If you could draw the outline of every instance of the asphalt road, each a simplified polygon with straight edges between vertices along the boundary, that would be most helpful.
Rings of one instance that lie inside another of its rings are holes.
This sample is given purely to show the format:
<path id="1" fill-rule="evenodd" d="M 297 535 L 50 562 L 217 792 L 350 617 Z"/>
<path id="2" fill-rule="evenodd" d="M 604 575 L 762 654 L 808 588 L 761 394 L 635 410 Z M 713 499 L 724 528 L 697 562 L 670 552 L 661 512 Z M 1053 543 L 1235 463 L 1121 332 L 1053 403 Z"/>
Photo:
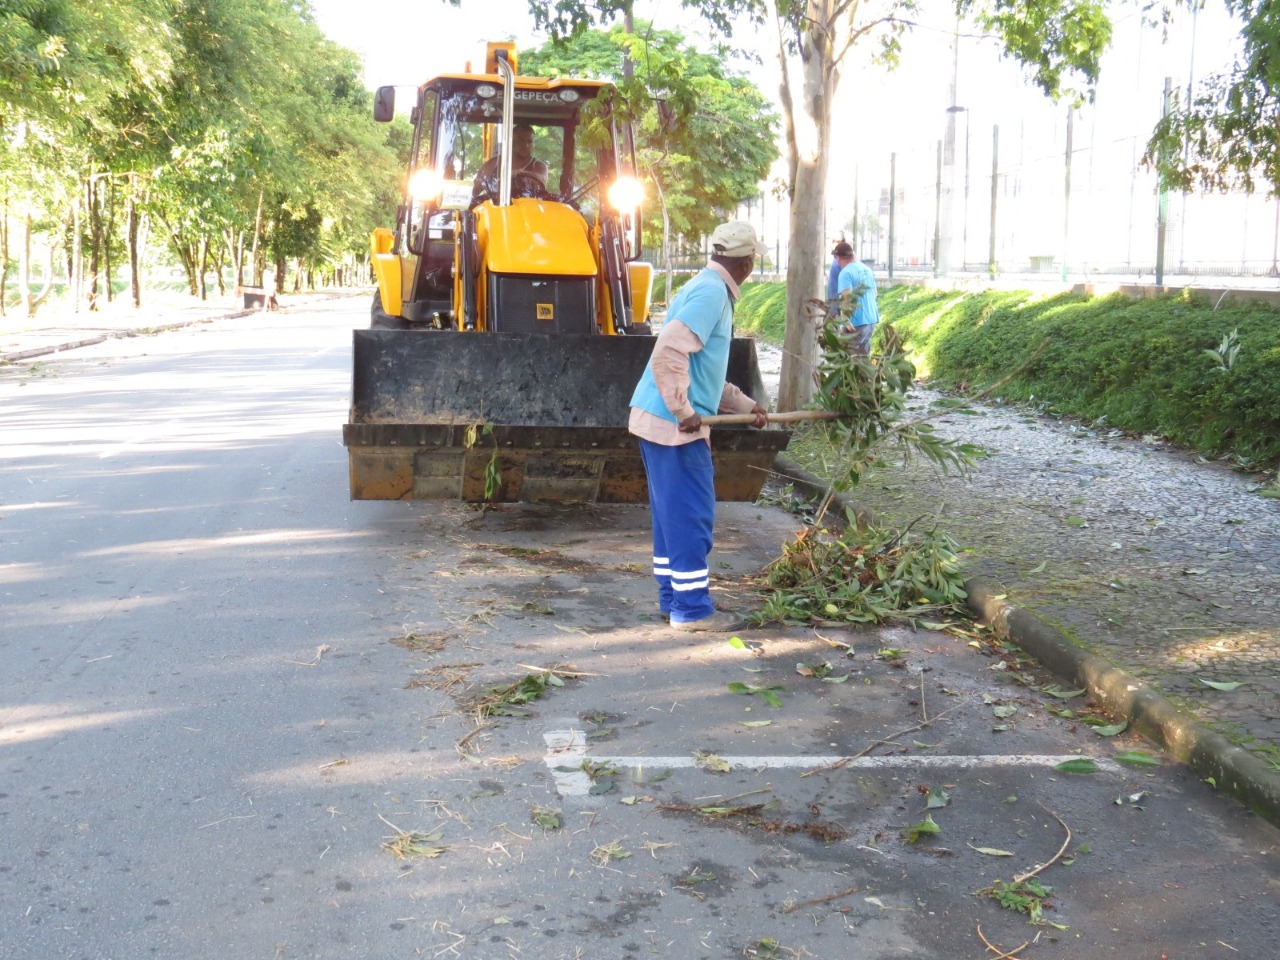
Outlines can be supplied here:
<path id="1" fill-rule="evenodd" d="M 747 630 L 742 645 L 672 634 L 656 619 L 643 508 L 519 506 L 485 513 L 459 504 L 348 503 L 340 430 L 347 404 L 350 327 L 362 322 L 367 296 L 96 346 L 0 371 L 0 951 L 2 959 L 474 957 L 483 958 L 994 957 L 980 936 L 1024 958 L 1270 958 L 1280 931 L 1280 833 L 1175 763 L 1137 768 L 1114 762 L 1117 751 L 1159 752 L 1126 734 L 1106 739 L 1061 711 L 1084 712 L 1082 699 L 1050 696 L 1053 679 L 966 637 L 900 628 Z M 799 523 L 778 507 L 722 504 L 713 570 L 723 603 L 757 603 L 745 580 L 771 560 Z M 557 665 L 565 674 L 518 716 L 480 716 L 486 691 Z M 975 893 L 1040 868 L 1047 925 Z M 1067 758 L 1094 758 L 1098 772 L 1072 775 L 1055 768 Z M 907 843 L 900 834 L 930 816 L 940 831 Z M 797 664 L 826 664 L 835 683 L 797 673 Z M 729 688 L 737 682 L 776 694 L 780 703 Z"/>

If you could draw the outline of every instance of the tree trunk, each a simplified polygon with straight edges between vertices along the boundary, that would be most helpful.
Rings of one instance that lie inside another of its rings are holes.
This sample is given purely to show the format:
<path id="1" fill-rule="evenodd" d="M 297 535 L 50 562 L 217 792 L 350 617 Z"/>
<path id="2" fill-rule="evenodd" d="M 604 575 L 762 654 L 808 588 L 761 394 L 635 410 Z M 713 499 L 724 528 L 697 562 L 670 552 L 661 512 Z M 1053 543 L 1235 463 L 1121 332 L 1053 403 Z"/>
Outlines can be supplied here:
<path id="1" fill-rule="evenodd" d="M 198 280 L 199 262 L 197 249 L 184 242 L 179 234 L 162 214 L 157 214 L 158 218 L 169 234 L 173 250 L 178 256 L 186 275 L 190 295 L 197 298 L 200 294 Z"/>
<path id="2" fill-rule="evenodd" d="M 226 248 L 226 254 L 230 259 L 235 277 L 237 290 L 241 289 L 244 284 L 244 234 L 233 227 L 228 227 L 224 234 L 223 238 Z"/>
<path id="3" fill-rule="evenodd" d="M 261 288 L 264 284 L 264 269 L 259 254 L 261 235 L 263 194 L 260 190 L 255 216 L 251 249 L 251 255 L 253 264 L 254 286 Z"/>
<path id="4" fill-rule="evenodd" d="M 9 256 L 9 230 L 8 226 L 9 208 L 8 194 L 6 192 L 0 205 L 0 317 L 7 316 L 7 283 Z"/>
<path id="5" fill-rule="evenodd" d="M 210 245 L 214 249 L 213 258 L 214 268 L 219 296 L 224 297 L 226 293 L 225 279 L 224 274 L 225 262 L 224 258 L 225 254 L 218 250 L 216 245 Z"/>
<path id="6" fill-rule="evenodd" d="M 208 270 L 209 254 L 209 247 L 208 238 L 202 236 L 199 244 L 198 261 L 198 282 L 199 298 L 203 301 L 207 300 L 207 288 L 206 279 Z"/>
<path id="7" fill-rule="evenodd" d="M 99 180 L 91 173 L 87 180 L 85 197 L 88 217 L 89 241 L 89 280 L 85 296 L 87 306 L 90 312 L 96 312 L 98 308 L 97 301 L 100 264 L 101 230 L 101 212 L 99 206 Z"/>
<path id="8" fill-rule="evenodd" d="M 55 253 L 55 246 L 50 244 L 43 289 L 37 294 L 32 292 L 31 285 L 32 262 L 31 258 L 32 236 L 32 222 L 29 209 L 23 216 L 23 234 L 17 280 L 18 290 L 28 318 L 34 318 L 38 309 L 52 292 L 54 277 L 53 264 Z"/>
<path id="9" fill-rule="evenodd" d="M 82 253 L 80 211 L 81 199 L 78 194 L 72 202 L 72 227 L 71 248 L 68 252 L 68 282 L 72 298 L 73 311 L 78 313 L 81 305 L 81 297 L 83 289 L 82 278 Z"/>
<path id="10" fill-rule="evenodd" d="M 135 309 L 141 309 L 141 286 L 139 266 L 139 220 L 137 206 L 137 192 L 136 173 L 131 173 L 129 177 L 129 196 L 127 214 L 127 240 L 132 300 Z"/>
<path id="11" fill-rule="evenodd" d="M 651 179 L 657 189 L 663 224 L 663 234 L 661 256 L 661 260 L 664 270 L 664 300 L 669 303 L 672 297 L 673 269 L 670 244 L 670 217 L 660 179 L 651 169 Z"/>
<path id="12" fill-rule="evenodd" d="M 817 360 L 817 328 L 810 301 L 820 296 L 822 247 L 820 218 L 811 213 L 824 203 L 825 163 L 802 162 L 798 167 L 790 212 L 790 250 L 787 268 L 787 318 L 777 404 L 779 412 L 802 409 L 812 398 Z"/>
<path id="13" fill-rule="evenodd" d="M 788 309 L 777 408 L 779 412 L 798 410 L 812 400 L 817 362 L 817 326 L 810 301 L 821 297 L 824 254 L 823 231 L 831 102 L 838 84 L 837 50 L 842 56 L 850 39 L 852 14 L 849 5 L 834 0 L 808 0 L 802 21 L 792 21 L 800 42 L 800 95 L 793 95 L 787 62 L 780 44 L 781 89 L 790 173 L 790 244 L 787 273 Z M 796 110 L 803 112 L 803 122 L 797 123 Z M 779 19 L 780 31 L 788 27 Z"/>
<path id="14" fill-rule="evenodd" d="M 113 176 L 106 181 L 105 223 L 103 231 L 105 290 L 108 303 L 112 303 L 114 294 L 113 287 L 112 250 L 115 224 L 114 219 L 115 181 Z"/>

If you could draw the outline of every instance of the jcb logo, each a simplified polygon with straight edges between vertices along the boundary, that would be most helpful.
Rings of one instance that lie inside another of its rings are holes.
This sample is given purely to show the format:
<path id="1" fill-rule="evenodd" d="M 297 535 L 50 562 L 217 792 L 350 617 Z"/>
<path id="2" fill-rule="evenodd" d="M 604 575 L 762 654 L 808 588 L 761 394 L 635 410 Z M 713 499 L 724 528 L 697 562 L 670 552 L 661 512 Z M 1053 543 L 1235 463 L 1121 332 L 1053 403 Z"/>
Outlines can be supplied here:
<path id="1" fill-rule="evenodd" d="M 536 318 L 540 321 L 545 320 L 550 321 L 554 321 L 554 305 L 550 303 L 536 303 Z"/>

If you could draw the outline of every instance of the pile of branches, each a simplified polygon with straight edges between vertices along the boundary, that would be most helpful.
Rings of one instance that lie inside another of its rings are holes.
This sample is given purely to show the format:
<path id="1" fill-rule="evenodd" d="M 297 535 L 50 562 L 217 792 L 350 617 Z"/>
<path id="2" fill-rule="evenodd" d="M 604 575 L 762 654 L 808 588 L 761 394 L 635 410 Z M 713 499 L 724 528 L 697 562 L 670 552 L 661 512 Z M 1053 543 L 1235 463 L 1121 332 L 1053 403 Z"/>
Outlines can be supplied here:
<path id="1" fill-rule="evenodd" d="M 764 572 L 769 596 L 759 616 L 763 622 L 838 623 L 879 623 L 894 618 L 910 619 L 924 614 L 958 610 L 966 597 L 954 543 L 944 534 L 934 530 L 914 535 L 910 528 L 901 533 L 869 526 L 859 529 L 852 517 L 844 532 L 837 534 L 819 526 L 802 530 Z"/>

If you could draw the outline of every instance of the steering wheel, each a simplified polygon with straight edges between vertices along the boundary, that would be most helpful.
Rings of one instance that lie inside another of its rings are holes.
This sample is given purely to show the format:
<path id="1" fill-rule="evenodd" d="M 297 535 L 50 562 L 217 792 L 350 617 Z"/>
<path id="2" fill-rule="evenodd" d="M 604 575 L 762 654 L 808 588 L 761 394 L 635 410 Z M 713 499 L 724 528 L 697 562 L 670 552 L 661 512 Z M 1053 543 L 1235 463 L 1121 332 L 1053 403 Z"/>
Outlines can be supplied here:
<path id="1" fill-rule="evenodd" d="M 512 198 L 554 199 L 553 195 L 548 192 L 542 179 L 537 175 L 527 172 L 517 172 L 513 174 L 511 194 Z"/>
<path id="2" fill-rule="evenodd" d="M 558 199 L 548 191 L 541 178 L 529 172 L 516 172 L 512 178 L 511 198 L 530 198 L 546 200 Z M 474 208 L 486 200 L 496 203 L 500 195 L 498 178 L 496 174 L 478 176 L 474 184 L 470 207 Z"/>

